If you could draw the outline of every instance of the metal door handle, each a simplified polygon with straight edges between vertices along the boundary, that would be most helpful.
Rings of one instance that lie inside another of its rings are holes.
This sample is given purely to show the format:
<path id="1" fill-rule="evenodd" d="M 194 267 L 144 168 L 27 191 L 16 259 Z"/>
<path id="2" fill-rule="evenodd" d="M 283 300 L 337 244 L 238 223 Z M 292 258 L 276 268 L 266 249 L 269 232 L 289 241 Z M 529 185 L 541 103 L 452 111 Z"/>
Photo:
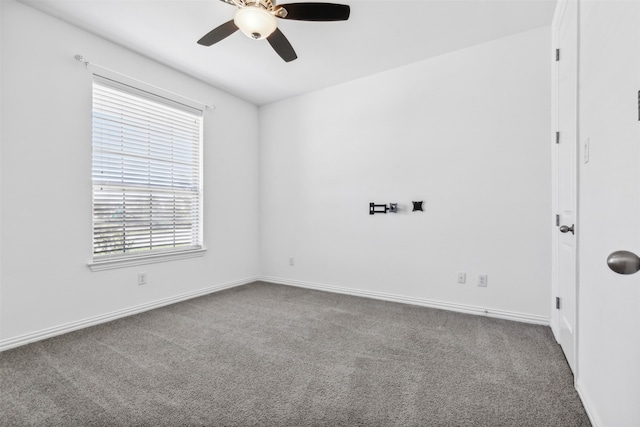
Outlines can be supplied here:
<path id="1" fill-rule="evenodd" d="M 574 225 L 576 224 L 572 224 L 570 227 L 565 225 L 559 227 L 560 232 L 564 233 L 571 232 L 571 234 L 574 234 Z"/>
<path id="2" fill-rule="evenodd" d="M 615 272 L 623 275 L 634 274 L 640 270 L 640 259 L 637 255 L 632 252 L 622 250 L 611 253 L 607 259 L 607 263 L 610 269 Z"/>

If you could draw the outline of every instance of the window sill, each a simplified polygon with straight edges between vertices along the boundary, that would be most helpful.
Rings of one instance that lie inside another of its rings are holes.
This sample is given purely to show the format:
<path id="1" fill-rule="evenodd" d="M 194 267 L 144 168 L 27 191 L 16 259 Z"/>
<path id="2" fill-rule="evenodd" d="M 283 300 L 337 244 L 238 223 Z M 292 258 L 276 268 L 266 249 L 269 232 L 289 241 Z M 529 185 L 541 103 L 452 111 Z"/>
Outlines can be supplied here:
<path id="1" fill-rule="evenodd" d="M 147 264 L 164 262 L 204 256 L 207 248 L 201 248 L 185 251 L 166 253 L 162 253 L 125 258 L 105 259 L 107 260 L 93 261 L 87 264 L 93 272 Z"/>

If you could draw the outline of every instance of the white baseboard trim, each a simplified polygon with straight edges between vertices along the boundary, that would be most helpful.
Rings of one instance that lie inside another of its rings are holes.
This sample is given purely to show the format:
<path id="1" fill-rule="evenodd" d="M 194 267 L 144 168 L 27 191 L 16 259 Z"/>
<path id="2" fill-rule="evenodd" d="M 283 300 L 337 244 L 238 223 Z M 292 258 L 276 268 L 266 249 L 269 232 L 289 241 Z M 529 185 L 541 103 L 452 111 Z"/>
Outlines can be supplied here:
<path id="1" fill-rule="evenodd" d="M 257 281 L 261 281 L 304 288 L 357 296 L 381 300 L 422 306 L 503 319 L 548 326 L 550 322 L 549 318 L 542 316 L 440 301 L 343 287 L 265 276 L 256 276 L 213 286 L 147 303 L 64 324 L 0 341 L 0 352 L 6 350 L 99 324 L 190 299 Z M 586 408 L 587 404 L 583 398 Z M 594 426 L 598 425 L 594 422 Z"/>
<path id="2" fill-rule="evenodd" d="M 266 276 L 259 277 L 260 281 L 337 293 L 357 296 L 381 300 L 415 305 L 484 316 L 527 323 L 550 326 L 550 319 L 545 316 L 494 309 L 448 302 L 399 295 L 358 289 L 286 279 Z"/>
<path id="3" fill-rule="evenodd" d="M 595 406 L 584 389 L 584 387 L 579 379 L 577 377 L 574 385 L 581 400 L 584 408 L 591 423 L 593 427 L 601 427 L 605 425 L 602 422 L 595 409 Z"/>
<path id="4" fill-rule="evenodd" d="M 260 280 L 257 276 L 212 286 L 198 290 L 127 308 L 77 321 L 72 322 L 30 333 L 0 341 L 0 352 L 6 350 L 59 335 L 136 314 L 179 302 L 231 288 L 254 282 Z"/>

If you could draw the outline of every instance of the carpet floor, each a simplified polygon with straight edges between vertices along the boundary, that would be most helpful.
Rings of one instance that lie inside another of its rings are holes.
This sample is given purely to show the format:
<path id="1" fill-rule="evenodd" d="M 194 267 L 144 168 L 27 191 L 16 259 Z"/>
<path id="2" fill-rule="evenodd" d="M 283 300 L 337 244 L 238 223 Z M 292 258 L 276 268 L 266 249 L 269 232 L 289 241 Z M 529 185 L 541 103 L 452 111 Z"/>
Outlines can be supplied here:
<path id="1" fill-rule="evenodd" d="M 590 426 L 589 420 L 574 388 L 572 374 L 548 327 L 279 285 L 257 282 L 88 328 L 0 353 L 0 426 L 476 426 Z"/>

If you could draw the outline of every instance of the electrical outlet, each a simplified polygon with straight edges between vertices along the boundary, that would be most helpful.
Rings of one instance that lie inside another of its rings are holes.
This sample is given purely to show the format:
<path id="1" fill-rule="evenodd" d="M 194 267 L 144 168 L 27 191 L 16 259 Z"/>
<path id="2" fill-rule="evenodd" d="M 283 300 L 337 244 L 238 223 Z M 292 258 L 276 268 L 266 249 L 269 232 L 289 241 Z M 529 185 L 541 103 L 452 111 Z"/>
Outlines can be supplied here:
<path id="1" fill-rule="evenodd" d="M 466 283 L 466 273 L 462 272 L 459 272 L 457 276 L 457 283 L 463 284 Z"/>
<path id="2" fill-rule="evenodd" d="M 480 274 L 482 275 L 478 275 L 478 286 L 485 287 L 487 287 L 488 280 L 488 276 L 485 274 Z"/>
<path id="3" fill-rule="evenodd" d="M 294 266 L 295 264 L 294 258 L 295 257 L 291 256 L 289 258 L 289 264 L 290 266 Z"/>
<path id="4" fill-rule="evenodd" d="M 138 285 L 146 285 L 147 283 L 147 273 L 145 272 L 139 272 L 138 275 Z"/>

